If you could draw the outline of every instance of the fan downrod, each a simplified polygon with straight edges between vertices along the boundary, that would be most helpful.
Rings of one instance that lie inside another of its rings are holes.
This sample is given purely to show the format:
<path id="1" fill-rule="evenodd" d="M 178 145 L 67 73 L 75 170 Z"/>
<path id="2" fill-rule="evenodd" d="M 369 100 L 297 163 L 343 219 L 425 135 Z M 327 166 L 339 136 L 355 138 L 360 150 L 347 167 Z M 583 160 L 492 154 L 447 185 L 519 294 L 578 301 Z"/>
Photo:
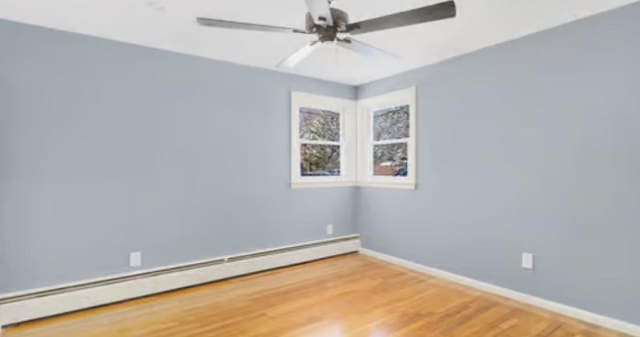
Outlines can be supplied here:
<path id="1" fill-rule="evenodd" d="M 339 33 L 346 33 L 349 22 L 349 17 L 346 12 L 336 8 L 332 8 L 330 9 L 333 21 L 333 26 L 331 26 L 320 24 L 316 24 L 311 13 L 307 13 L 306 18 L 306 30 L 310 33 L 317 33 L 319 42 L 331 42 L 336 40 Z M 320 21 L 326 21 L 326 19 L 320 18 Z"/>

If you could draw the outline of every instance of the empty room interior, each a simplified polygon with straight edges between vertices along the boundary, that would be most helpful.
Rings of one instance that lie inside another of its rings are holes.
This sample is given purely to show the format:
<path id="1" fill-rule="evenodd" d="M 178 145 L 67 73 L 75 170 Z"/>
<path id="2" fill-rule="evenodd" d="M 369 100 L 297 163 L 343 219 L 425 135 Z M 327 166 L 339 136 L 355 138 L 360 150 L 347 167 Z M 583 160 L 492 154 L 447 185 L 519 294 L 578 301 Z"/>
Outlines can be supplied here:
<path id="1" fill-rule="evenodd" d="M 0 0 L 0 336 L 5 337 L 616 337 L 640 337 L 640 2 L 636 0 L 245 0 L 223 1 L 183 0 Z"/>

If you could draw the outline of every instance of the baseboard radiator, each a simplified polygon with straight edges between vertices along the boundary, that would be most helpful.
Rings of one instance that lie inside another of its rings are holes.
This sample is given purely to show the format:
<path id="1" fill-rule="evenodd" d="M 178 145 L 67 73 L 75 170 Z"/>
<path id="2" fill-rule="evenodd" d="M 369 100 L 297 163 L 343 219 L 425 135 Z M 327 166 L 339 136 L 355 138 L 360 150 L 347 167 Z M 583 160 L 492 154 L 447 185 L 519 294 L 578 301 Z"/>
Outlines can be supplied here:
<path id="1" fill-rule="evenodd" d="M 0 295 L 0 327 L 81 310 L 207 283 L 229 278 L 297 264 L 358 251 L 360 247 L 359 235 L 350 235 L 341 237 L 228 256 L 191 263 L 120 275 L 31 291 L 4 295 Z"/>

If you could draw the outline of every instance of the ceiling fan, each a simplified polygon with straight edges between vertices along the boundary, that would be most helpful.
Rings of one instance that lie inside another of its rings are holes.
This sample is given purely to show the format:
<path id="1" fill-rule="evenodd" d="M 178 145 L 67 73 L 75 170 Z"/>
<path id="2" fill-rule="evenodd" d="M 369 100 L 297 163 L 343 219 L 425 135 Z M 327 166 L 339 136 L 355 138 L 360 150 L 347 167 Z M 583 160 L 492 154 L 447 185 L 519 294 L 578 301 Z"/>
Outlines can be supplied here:
<path id="1" fill-rule="evenodd" d="M 456 6 L 454 1 L 449 1 L 358 22 L 350 23 L 348 13 L 330 6 L 334 0 L 305 0 L 308 10 L 305 21 L 306 25 L 304 29 L 276 26 L 239 22 L 202 17 L 198 17 L 197 21 L 200 25 L 212 27 L 270 32 L 291 33 L 317 35 L 317 39 L 309 43 L 280 62 L 279 67 L 293 68 L 304 59 L 311 55 L 322 43 L 333 42 L 339 46 L 371 58 L 386 59 L 395 57 L 388 52 L 350 37 L 356 35 L 445 19 L 456 17 Z"/>

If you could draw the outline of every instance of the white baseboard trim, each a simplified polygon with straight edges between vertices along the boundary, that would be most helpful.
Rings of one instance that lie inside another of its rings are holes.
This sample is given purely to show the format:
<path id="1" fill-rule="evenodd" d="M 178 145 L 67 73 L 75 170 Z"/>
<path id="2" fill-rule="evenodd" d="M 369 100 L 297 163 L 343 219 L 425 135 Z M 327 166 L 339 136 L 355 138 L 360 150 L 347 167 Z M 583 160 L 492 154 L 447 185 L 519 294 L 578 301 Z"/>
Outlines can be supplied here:
<path id="1" fill-rule="evenodd" d="M 447 280 L 473 288 L 534 306 L 553 312 L 612 330 L 624 333 L 633 336 L 640 337 L 640 326 L 580 309 L 513 290 L 477 280 L 420 264 L 365 248 L 361 248 L 360 253 L 416 271 L 441 278 Z"/>
<path id="2" fill-rule="evenodd" d="M 162 268 L 98 279 L 28 292 L 0 295 L 0 327 L 9 325 L 71 312 L 150 295 L 206 283 L 228 278 L 287 266 L 358 251 L 360 247 L 359 235 L 353 235 L 337 238 L 315 241 L 223 257 L 181 265 Z M 129 277 L 124 281 L 117 280 L 124 277 Z"/>

